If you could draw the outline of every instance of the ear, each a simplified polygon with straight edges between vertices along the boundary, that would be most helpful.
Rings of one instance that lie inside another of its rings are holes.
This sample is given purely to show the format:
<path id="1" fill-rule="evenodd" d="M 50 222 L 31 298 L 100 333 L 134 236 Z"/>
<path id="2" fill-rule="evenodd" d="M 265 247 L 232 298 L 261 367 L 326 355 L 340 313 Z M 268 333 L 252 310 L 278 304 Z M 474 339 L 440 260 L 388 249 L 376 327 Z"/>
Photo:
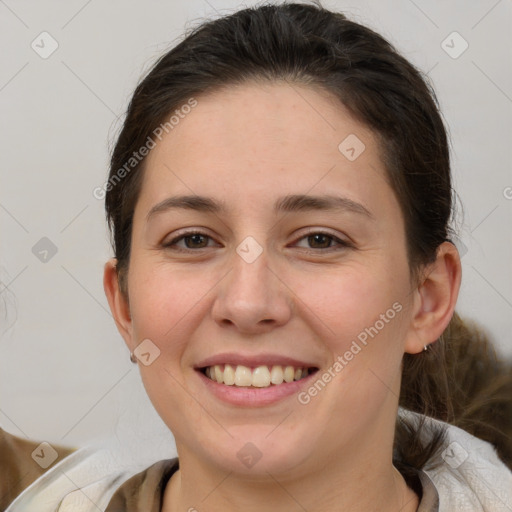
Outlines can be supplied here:
<path id="1" fill-rule="evenodd" d="M 414 291 L 413 314 L 410 330 L 405 346 L 405 352 L 412 354 L 419 353 L 428 345 L 436 341 L 447 327 L 453 315 L 459 292 L 462 272 L 459 254 L 455 246 L 449 242 L 444 242 L 439 246 L 435 262 L 427 266 L 418 286 Z"/>
<path id="2" fill-rule="evenodd" d="M 132 342 L 132 322 L 129 305 L 127 300 L 120 288 L 118 273 L 116 268 L 117 260 L 113 257 L 105 264 L 103 282 L 104 289 L 109 305 L 111 311 L 117 327 L 120 333 L 124 339 L 129 349 L 132 350 L 133 343 Z"/>

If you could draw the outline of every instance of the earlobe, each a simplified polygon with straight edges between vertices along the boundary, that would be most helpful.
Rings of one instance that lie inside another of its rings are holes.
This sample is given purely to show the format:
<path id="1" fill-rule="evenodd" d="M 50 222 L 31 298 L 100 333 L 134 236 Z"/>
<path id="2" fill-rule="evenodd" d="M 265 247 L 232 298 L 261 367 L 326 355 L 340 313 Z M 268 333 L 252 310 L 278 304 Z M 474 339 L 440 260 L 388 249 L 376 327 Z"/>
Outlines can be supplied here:
<path id="1" fill-rule="evenodd" d="M 128 346 L 131 350 L 132 342 L 132 321 L 129 306 L 126 298 L 120 289 L 119 278 L 116 266 L 117 260 L 113 257 L 105 264 L 104 269 L 103 283 L 104 289 L 109 305 L 111 311 L 117 327 L 120 333 Z"/>
<path id="2" fill-rule="evenodd" d="M 415 293 L 415 299 L 414 311 L 409 334 L 406 341 L 405 352 L 413 354 L 422 352 L 426 346 L 436 341 L 442 334 L 448 325 L 453 315 L 460 288 L 461 276 L 461 266 L 459 254 L 455 246 L 449 242 L 444 242 L 438 247 L 436 261 L 428 266 Z"/>

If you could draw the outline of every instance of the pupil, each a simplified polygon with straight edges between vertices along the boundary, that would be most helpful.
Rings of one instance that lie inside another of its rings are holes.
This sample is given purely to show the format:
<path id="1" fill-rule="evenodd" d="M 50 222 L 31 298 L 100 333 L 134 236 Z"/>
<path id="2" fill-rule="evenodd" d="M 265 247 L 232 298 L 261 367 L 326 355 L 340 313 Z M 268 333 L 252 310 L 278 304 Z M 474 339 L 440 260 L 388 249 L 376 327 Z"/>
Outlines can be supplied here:
<path id="1" fill-rule="evenodd" d="M 194 246 L 194 248 L 197 244 L 201 244 L 201 239 L 204 238 L 203 235 L 199 234 L 194 234 L 196 235 L 191 235 L 187 237 L 187 242 L 186 244 L 189 249 L 191 244 L 187 243 L 191 240 L 192 240 L 192 246 Z"/>
<path id="2" fill-rule="evenodd" d="M 321 234 L 317 234 L 309 236 L 309 241 L 311 245 L 315 245 L 316 242 L 320 240 L 320 245 L 324 247 L 328 247 L 329 245 L 329 239 L 330 238 L 325 235 Z M 322 239 L 328 244 L 323 243 L 322 245 Z"/>

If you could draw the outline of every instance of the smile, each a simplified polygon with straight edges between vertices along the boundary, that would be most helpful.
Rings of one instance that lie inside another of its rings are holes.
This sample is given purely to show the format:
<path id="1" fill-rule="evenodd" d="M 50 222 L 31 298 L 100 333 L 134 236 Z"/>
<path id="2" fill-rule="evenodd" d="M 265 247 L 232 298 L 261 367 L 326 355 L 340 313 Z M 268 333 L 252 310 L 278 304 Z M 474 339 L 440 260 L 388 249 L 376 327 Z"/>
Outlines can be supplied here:
<path id="1" fill-rule="evenodd" d="M 316 368 L 306 368 L 290 366 L 275 365 L 269 366 L 263 365 L 252 368 L 244 365 L 237 365 L 224 364 L 205 367 L 202 370 L 205 376 L 215 382 L 229 386 L 242 387 L 267 388 L 273 386 L 278 386 L 284 383 L 288 383 L 301 380 L 317 370 Z"/>

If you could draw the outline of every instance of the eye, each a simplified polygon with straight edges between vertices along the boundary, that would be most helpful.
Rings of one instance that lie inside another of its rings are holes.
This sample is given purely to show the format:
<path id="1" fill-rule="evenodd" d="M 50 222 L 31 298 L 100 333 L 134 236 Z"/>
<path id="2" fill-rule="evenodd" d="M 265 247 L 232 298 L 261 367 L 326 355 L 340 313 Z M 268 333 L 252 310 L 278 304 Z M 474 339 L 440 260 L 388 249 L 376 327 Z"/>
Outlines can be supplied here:
<path id="1" fill-rule="evenodd" d="M 309 246 L 301 248 L 314 252 L 327 252 L 345 249 L 349 247 L 353 247 L 351 243 L 326 232 L 316 231 L 307 234 L 299 239 L 294 245 L 300 247 L 299 243 L 305 241 Z M 212 246 L 209 242 L 213 241 L 212 237 L 200 231 L 190 231 L 181 234 L 170 241 L 162 244 L 162 247 L 178 251 L 192 251 L 201 249 L 205 249 Z"/>
<path id="2" fill-rule="evenodd" d="M 316 251 L 337 250 L 346 249 L 344 248 L 352 247 L 352 244 L 347 241 L 342 240 L 335 236 L 326 232 L 317 231 L 319 232 L 311 232 L 299 239 L 299 242 L 305 240 L 309 245 L 309 247 L 303 247 L 306 249 L 312 249 Z M 296 245 L 299 243 L 297 241 Z"/>
<path id="3" fill-rule="evenodd" d="M 162 244 L 163 248 L 168 248 L 185 251 L 190 250 L 199 249 L 203 249 L 208 247 L 208 241 L 213 239 L 209 236 L 199 231 L 190 231 L 184 233 L 168 242 Z M 178 245 L 182 242 L 186 245 Z"/>

